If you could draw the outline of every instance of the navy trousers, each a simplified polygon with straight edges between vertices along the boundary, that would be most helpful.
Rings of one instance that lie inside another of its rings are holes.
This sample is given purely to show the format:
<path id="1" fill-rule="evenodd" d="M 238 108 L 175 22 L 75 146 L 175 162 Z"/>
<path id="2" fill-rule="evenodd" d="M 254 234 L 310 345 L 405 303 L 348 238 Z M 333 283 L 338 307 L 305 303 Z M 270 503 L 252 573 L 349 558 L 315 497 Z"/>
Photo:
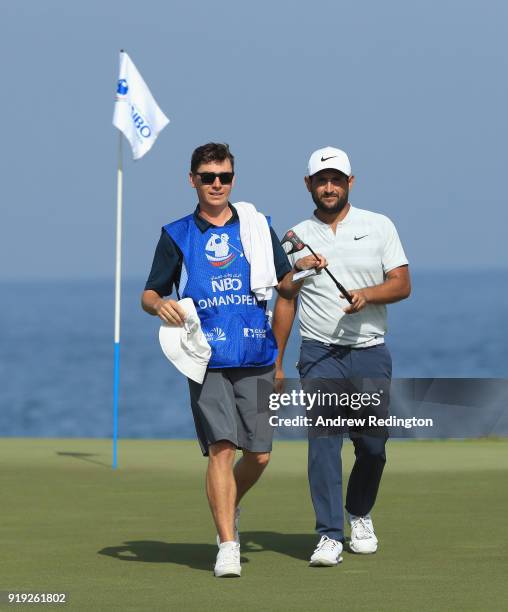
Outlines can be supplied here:
<path id="1" fill-rule="evenodd" d="M 316 517 L 316 529 L 319 534 L 344 542 L 344 519 L 342 489 L 342 463 L 341 456 L 343 433 L 309 428 L 308 459 L 308 475 L 311 495 Z M 384 344 L 362 349 L 354 349 L 325 344 L 314 340 L 303 339 L 298 367 L 304 390 L 315 389 L 315 379 L 356 379 L 356 389 L 370 378 L 378 383 L 383 380 L 389 396 L 389 383 L 391 378 L 392 366 L 390 353 Z M 360 431 L 350 434 L 355 449 L 355 462 L 348 482 L 345 508 L 351 515 L 362 516 L 368 514 L 374 505 L 386 459 L 385 449 L 387 434 L 374 435 Z"/>

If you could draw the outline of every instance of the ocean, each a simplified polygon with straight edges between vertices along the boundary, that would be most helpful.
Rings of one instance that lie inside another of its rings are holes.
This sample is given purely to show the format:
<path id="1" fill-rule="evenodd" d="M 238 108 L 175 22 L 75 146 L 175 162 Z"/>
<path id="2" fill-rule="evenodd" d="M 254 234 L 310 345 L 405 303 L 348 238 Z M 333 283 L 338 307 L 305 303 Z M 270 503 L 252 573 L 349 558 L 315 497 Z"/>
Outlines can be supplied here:
<path id="1" fill-rule="evenodd" d="M 6 282 L 1 303 L 0 389 L 0 436 L 57 437 L 107 437 L 112 435 L 113 324 L 114 280 Z M 393 358 L 394 378 L 508 378 L 507 314 L 508 310 L 508 271 L 469 271 L 413 272 L 413 292 L 408 300 L 389 306 L 389 328 L 387 340 Z M 194 429 L 188 401 L 187 382 L 163 356 L 158 343 L 159 320 L 141 311 L 140 299 L 145 280 L 124 280 L 122 294 L 122 321 L 119 436 L 126 438 L 193 438 Z M 298 377 L 295 367 L 299 345 L 299 336 L 296 324 L 286 353 L 285 372 L 287 377 Z"/>

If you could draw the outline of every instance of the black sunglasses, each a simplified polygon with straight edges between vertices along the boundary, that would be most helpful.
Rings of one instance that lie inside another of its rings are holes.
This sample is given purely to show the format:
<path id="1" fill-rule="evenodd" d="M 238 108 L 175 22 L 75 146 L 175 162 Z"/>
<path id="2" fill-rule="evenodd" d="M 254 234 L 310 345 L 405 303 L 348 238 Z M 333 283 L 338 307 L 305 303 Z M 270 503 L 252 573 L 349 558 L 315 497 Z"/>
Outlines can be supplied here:
<path id="1" fill-rule="evenodd" d="M 221 184 L 225 185 L 227 184 L 231 184 L 234 176 L 234 172 L 223 172 L 218 174 L 211 172 L 196 172 L 195 175 L 199 176 L 201 180 L 202 184 L 209 185 L 213 184 L 216 178 L 218 178 Z"/>

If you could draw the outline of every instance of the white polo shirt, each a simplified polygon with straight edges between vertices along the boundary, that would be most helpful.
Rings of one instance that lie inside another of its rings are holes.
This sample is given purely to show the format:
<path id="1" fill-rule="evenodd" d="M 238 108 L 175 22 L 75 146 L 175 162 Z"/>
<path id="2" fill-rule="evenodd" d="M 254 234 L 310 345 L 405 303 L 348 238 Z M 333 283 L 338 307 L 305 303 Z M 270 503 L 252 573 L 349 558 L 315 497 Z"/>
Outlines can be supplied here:
<path id="1" fill-rule="evenodd" d="M 408 263 L 394 224 L 384 215 L 352 207 L 334 233 L 331 227 L 314 216 L 292 228 L 303 241 L 311 246 L 314 251 L 325 256 L 328 262 L 328 269 L 345 288 L 351 290 L 381 284 L 385 279 L 386 272 Z M 322 273 L 306 278 L 300 291 L 299 310 L 300 332 L 303 337 L 331 344 L 358 347 L 367 347 L 382 343 L 387 329 L 386 320 L 386 306 L 369 304 L 357 314 L 346 314 L 342 309 L 348 306 L 347 300 L 340 298 L 338 289 L 326 273 Z M 288 256 L 293 266 L 297 259 L 310 254 L 310 250 L 306 249 Z"/>

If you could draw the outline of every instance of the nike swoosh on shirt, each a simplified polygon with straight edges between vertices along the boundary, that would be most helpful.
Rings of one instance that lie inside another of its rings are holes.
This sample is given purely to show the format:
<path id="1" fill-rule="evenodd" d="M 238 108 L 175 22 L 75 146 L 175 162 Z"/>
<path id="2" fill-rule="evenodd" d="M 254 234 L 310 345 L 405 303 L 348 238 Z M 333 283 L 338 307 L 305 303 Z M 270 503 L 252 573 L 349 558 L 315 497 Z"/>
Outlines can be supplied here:
<path id="1" fill-rule="evenodd" d="M 359 237 L 355 236 L 354 237 L 355 242 L 357 240 L 359 240 L 369 235 L 364 235 Z"/>

